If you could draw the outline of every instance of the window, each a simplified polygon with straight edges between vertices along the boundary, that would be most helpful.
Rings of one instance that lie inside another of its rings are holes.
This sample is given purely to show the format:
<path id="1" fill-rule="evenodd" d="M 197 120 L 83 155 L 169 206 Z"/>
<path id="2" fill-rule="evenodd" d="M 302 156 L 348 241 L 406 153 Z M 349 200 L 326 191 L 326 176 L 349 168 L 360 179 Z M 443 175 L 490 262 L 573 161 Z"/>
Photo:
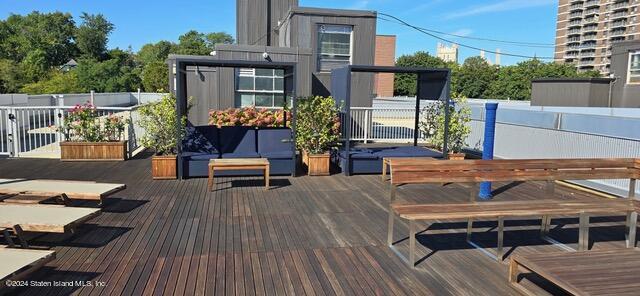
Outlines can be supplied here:
<path id="1" fill-rule="evenodd" d="M 242 68 L 236 70 L 236 80 L 235 107 L 244 107 L 248 106 L 265 107 L 271 108 L 276 107 L 283 107 L 284 103 L 284 70 L 264 69 L 254 69 Z"/>
<path id="2" fill-rule="evenodd" d="M 628 83 L 639 84 L 640 84 L 640 51 L 635 51 L 637 52 L 632 52 L 630 53 L 629 64 L 628 76 L 627 81 L 628 79 Z"/>
<path id="3" fill-rule="evenodd" d="M 351 60 L 351 50 L 352 26 L 340 25 L 330 25 L 324 24 L 318 26 L 318 70 L 321 72 L 326 72 L 339 67 L 350 64 Z"/>

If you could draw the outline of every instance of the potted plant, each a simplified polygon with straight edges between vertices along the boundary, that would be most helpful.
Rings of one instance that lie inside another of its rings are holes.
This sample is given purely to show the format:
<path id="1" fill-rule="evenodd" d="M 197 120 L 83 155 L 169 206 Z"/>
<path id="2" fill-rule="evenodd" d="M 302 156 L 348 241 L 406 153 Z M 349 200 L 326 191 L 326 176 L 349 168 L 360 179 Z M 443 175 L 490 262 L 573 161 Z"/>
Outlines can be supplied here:
<path id="1" fill-rule="evenodd" d="M 330 150 L 334 149 L 339 145 L 340 133 L 340 122 L 339 111 L 332 97 L 315 96 L 315 97 L 302 98 L 297 102 L 296 127 L 296 148 L 302 152 L 303 162 L 308 168 L 308 174 L 313 176 L 320 175 L 329 175 L 330 159 Z"/>
<path id="2" fill-rule="evenodd" d="M 466 139 L 471 132 L 470 121 L 471 110 L 466 103 L 466 100 L 462 98 L 453 99 L 454 104 L 448 106 L 450 115 L 449 128 L 449 135 L 447 145 L 449 151 L 448 155 L 448 159 L 455 160 L 461 160 L 465 159 L 465 154 L 461 151 L 465 146 Z M 422 115 L 421 130 L 424 138 L 428 140 L 434 146 L 442 149 L 444 141 L 445 111 L 443 102 L 434 102 L 423 109 Z"/>
<path id="3" fill-rule="evenodd" d="M 101 115 L 95 107 L 88 102 L 82 105 L 77 105 L 66 113 L 61 126 L 58 130 L 61 131 L 64 137 L 64 141 L 60 143 L 61 155 L 61 160 L 66 161 L 94 161 L 117 160 L 125 160 L 127 156 L 127 142 L 123 137 L 126 126 L 131 122 L 123 117 L 124 113 L 119 114 Z"/>
<path id="4" fill-rule="evenodd" d="M 176 157 L 178 141 L 182 138 L 183 131 L 176 128 L 177 119 L 176 104 L 176 100 L 173 95 L 167 94 L 162 97 L 159 101 L 143 106 L 139 109 L 140 114 L 139 125 L 146 131 L 141 140 L 142 145 L 155 151 L 152 159 L 152 175 L 153 179 L 175 179 L 177 175 L 177 157 Z M 183 126 L 186 122 L 186 118 L 181 118 Z"/>

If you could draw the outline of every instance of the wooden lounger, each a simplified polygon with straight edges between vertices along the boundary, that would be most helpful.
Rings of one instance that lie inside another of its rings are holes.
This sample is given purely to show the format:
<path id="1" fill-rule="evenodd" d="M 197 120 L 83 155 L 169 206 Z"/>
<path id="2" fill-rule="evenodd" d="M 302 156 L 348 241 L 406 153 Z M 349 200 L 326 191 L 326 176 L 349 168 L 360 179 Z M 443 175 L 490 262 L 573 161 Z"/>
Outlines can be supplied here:
<path id="1" fill-rule="evenodd" d="M 579 234 L 578 251 L 584 251 L 588 250 L 589 234 L 589 216 L 594 215 L 607 215 L 626 214 L 629 228 L 628 239 L 628 247 L 635 246 L 636 225 L 637 221 L 636 207 L 630 199 L 593 199 L 587 200 L 577 199 L 575 200 L 546 200 L 475 202 L 470 203 L 402 205 L 392 204 L 389 212 L 388 231 L 388 245 L 404 260 L 411 266 L 415 265 L 416 221 L 463 220 L 467 220 L 467 242 L 500 261 L 503 259 L 504 220 L 509 219 L 533 217 L 542 217 L 540 233 L 542 237 L 555 244 L 560 244 L 548 237 L 551 220 L 551 216 L 579 215 Z M 490 254 L 471 241 L 472 228 L 474 219 L 498 219 L 498 239 L 496 255 Z M 394 248 L 393 231 L 395 217 L 408 221 L 409 227 L 409 256 L 408 260 Z"/>
<path id="2" fill-rule="evenodd" d="M 69 199 L 90 200 L 102 201 L 105 197 L 126 188 L 125 184 L 104 183 L 100 183 L 88 181 L 49 180 L 6 179 L 0 179 L 0 193 L 11 194 L 50 195 L 56 195 L 65 194 Z"/>
<path id="3" fill-rule="evenodd" d="M 521 269 L 534 273 L 538 275 L 572 295 L 638 295 L 640 288 L 640 252 L 636 249 L 620 249 L 616 250 L 595 251 L 572 253 L 551 253 L 520 255 L 511 256 L 509 271 L 509 282 L 526 294 L 531 296 L 536 294 L 523 287 L 517 279 Z"/>
<path id="4" fill-rule="evenodd" d="M 0 247 L 0 290 L 6 288 L 7 281 L 24 279 L 27 276 L 34 271 L 40 268 L 47 263 L 55 259 L 55 252 L 46 250 L 17 249 Z"/>
<path id="5" fill-rule="evenodd" d="M 67 207 L 51 205 L 28 205 L 6 204 L 0 204 L 0 228 L 9 228 L 13 229 L 15 225 L 19 225 L 23 231 L 30 232 L 39 232 L 62 233 L 72 231 L 76 225 L 81 224 L 94 217 L 100 214 L 100 209 L 75 207 Z"/>

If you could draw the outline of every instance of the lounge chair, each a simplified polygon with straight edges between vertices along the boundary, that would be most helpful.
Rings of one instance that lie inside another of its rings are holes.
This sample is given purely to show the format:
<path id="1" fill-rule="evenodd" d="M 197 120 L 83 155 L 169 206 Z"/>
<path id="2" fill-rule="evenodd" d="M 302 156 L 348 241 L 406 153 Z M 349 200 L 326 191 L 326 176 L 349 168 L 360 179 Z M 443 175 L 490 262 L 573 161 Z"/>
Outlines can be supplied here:
<path id="1" fill-rule="evenodd" d="M 28 205 L 6 204 L 0 204 L 0 228 L 5 228 L 12 229 L 15 235 L 23 242 L 26 241 L 21 236 L 21 231 L 28 232 L 63 233 L 73 232 L 74 227 L 87 221 L 100 214 L 100 209 L 75 207 L 68 207 L 53 205 Z"/>
<path id="2" fill-rule="evenodd" d="M 125 184 L 104 183 L 100 183 L 88 181 L 50 180 L 9 179 L 8 179 L 0 179 L 0 193 L 5 194 L 14 194 L 47 195 L 58 195 L 65 194 L 69 199 L 88 200 L 92 200 L 102 202 L 107 196 L 126 188 Z"/>
<path id="3" fill-rule="evenodd" d="M 0 290 L 5 289 L 7 282 L 19 280 L 23 279 L 31 273 L 40 268 L 47 263 L 55 259 L 55 251 L 42 250 L 20 249 L 8 248 L 0 246 L 0 273 Z"/>

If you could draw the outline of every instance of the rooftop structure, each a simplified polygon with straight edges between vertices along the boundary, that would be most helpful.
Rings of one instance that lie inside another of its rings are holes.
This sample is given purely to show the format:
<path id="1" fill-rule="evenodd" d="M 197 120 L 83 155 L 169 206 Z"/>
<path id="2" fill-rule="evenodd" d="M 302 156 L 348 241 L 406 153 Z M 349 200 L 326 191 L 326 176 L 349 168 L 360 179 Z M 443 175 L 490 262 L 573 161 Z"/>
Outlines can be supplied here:
<path id="1" fill-rule="evenodd" d="M 441 43 L 437 44 L 436 52 L 436 56 L 446 62 L 453 62 L 457 63 L 459 62 L 458 58 L 459 54 L 459 46 L 456 44 L 450 45 L 452 46 L 447 46 Z"/>
<path id="2" fill-rule="evenodd" d="M 555 45 L 555 59 L 560 62 L 575 64 L 580 71 L 595 70 L 607 75 L 611 72 L 612 46 L 619 42 L 640 39 L 640 2 L 633 0 L 559 0 Z"/>

